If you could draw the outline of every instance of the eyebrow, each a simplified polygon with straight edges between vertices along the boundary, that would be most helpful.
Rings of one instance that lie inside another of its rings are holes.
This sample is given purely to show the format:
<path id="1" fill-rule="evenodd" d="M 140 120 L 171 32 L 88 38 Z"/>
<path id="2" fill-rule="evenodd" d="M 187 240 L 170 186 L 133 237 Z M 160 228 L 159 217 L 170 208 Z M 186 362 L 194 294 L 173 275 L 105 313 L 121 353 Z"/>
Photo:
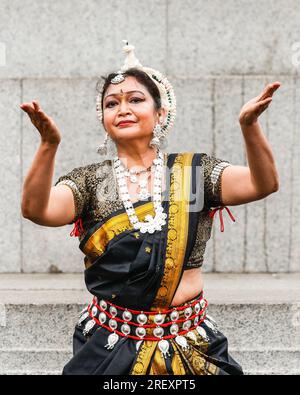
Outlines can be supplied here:
<path id="1" fill-rule="evenodd" d="M 142 92 L 137 90 L 135 90 L 131 91 L 123 92 L 122 94 L 128 94 L 136 92 L 139 93 L 143 94 L 144 96 L 146 95 Z M 104 101 L 107 97 L 114 96 L 119 96 L 120 94 L 121 93 L 115 93 L 117 94 L 112 94 L 105 96 Z"/>

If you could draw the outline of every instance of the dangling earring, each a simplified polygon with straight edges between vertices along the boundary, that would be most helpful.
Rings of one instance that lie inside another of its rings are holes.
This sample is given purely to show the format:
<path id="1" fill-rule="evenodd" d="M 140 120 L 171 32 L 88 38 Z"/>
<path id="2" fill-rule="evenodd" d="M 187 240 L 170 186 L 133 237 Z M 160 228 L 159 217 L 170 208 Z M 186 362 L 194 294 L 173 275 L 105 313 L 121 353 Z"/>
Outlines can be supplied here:
<path id="1" fill-rule="evenodd" d="M 98 153 L 102 156 L 107 154 L 107 146 L 108 134 L 106 131 L 105 139 L 103 143 L 98 147 L 97 152 Z"/>
<path id="2" fill-rule="evenodd" d="M 151 147 L 160 147 L 160 138 L 162 134 L 162 129 L 160 124 L 158 123 L 157 123 L 154 128 L 153 131 L 153 137 L 150 142 L 149 145 Z"/>
<path id="3" fill-rule="evenodd" d="M 117 147 L 114 141 L 106 131 L 105 139 L 103 143 L 101 144 L 97 150 L 97 152 L 101 155 L 103 160 L 113 160 L 116 156 L 117 158 L 118 154 Z"/>
<path id="4" fill-rule="evenodd" d="M 160 141 L 160 147 L 163 151 L 164 150 L 167 148 L 168 144 L 168 140 L 166 136 L 164 136 Z"/>

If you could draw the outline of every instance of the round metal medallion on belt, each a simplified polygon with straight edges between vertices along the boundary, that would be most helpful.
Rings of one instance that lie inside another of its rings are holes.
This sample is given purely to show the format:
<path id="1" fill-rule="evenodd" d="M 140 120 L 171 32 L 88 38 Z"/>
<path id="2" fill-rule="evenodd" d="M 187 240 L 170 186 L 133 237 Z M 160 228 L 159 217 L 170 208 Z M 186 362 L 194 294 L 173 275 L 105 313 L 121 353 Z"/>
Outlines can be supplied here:
<path id="1" fill-rule="evenodd" d="M 177 310 L 173 310 L 170 315 L 171 321 L 175 321 L 178 320 L 179 316 L 179 312 Z"/>
<path id="2" fill-rule="evenodd" d="M 129 325 L 125 323 L 125 324 L 122 325 L 121 328 L 122 333 L 126 335 L 130 334 L 131 330 L 130 326 Z"/>
<path id="3" fill-rule="evenodd" d="M 177 334 L 179 330 L 179 328 L 178 324 L 172 324 L 170 328 L 170 333 L 173 335 L 177 335 Z"/>
<path id="4" fill-rule="evenodd" d="M 109 311 L 113 318 L 114 317 L 117 315 L 117 310 L 114 306 L 110 306 Z"/>
<path id="5" fill-rule="evenodd" d="M 164 329 L 161 327 L 156 327 L 153 331 L 154 336 L 160 338 L 164 335 Z"/>
<path id="6" fill-rule="evenodd" d="M 100 307 L 104 310 L 108 309 L 107 308 L 107 302 L 106 304 L 105 300 L 101 300 L 100 303 Z"/>
<path id="7" fill-rule="evenodd" d="M 106 320 L 106 314 L 103 312 L 102 311 L 99 315 L 99 321 L 102 323 L 100 324 L 104 324 Z"/>
<path id="8" fill-rule="evenodd" d="M 136 330 L 136 335 L 141 338 L 143 338 L 146 334 L 146 329 L 142 327 L 138 327 Z"/>
<path id="9" fill-rule="evenodd" d="M 161 314 L 156 314 L 154 318 L 154 322 L 158 325 L 160 325 L 164 323 L 164 321 L 165 317 Z"/>
<path id="10" fill-rule="evenodd" d="M 199 303 L 196 303 L 194 307 L 196 313 L 198 314 L 199 313 L 201 308 Z"/>
<path id="11" fill-rule="evenodd" d="M 117 321 L 113 319 L 110 319 L 109 321 L 109 325 L 111 329 L 115 330 L 117 327 Z"/>
<path id="12" fill-rule="evenodd" d="M 130 311 L 126 310 L 125 310 L 122 315 L 123 320 L 126 321 L 131 321 L 132 317 L 132 315 Z"/>
<path id="13" fill-rule="evenodd" d="M 184 312 L 185 317 L 188 318 L 192 315 L 192 309 L 193 308 L 189 307 L 185 309 Z"/>
<path id="14" fill-rule="evenodd" d="M 187 320 L 189 321 L 185 321 L 183 324 L 183 330 L 189 330 L 189 328 L 190 328 L 192 323 L 191 320 Z"/>
<path id="15" fill-rule="evenodd" d="M 98 312 L 98 308 L 95 306 L 93 306 L 92 311 L 92 315 L 95 317 L 96 316 Z"/>
<path id="16" fill-rule="evenodd" d="M 142 313 L 138 315 L 137 318 L 138 323 L 143 325 L 147 323 L 147 316 L 144 314 Z"/>

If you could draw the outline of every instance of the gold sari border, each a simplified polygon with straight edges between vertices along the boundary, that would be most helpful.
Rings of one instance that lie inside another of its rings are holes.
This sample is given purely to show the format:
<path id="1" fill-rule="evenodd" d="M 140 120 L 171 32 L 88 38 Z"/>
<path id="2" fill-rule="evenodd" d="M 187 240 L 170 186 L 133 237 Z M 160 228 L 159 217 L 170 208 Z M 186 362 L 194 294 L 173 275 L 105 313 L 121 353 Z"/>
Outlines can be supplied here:
<path id="1" fill-rule="evenodd" d="M 111 241 L 118 235 L 123 232 L 127 230 L 132 230 L 133 228 L 129 220 L 126 212 L 121 213 L 109 219 L 92 234 L 83 247 L 83 251 L 86 256 L 85 260 L 85 264 L 86 268 L 92 265 L 93 261 L 101 255 L 102 255 L 106 248 L 107 244 Z M 140 221 L 143 221 L 145 216 L 148 214 L 154 216 L 155 214 L 153 203 L 152 201 L 135 207 L 136 213 Z"/>
<path id="2" fill-rule="evenodd" d="M 170 194 L 168 226 L 166 251 L 164 273 L 159 290 L 153 303 L 152 310 L 168 308 L 171 304 L 175 292 L 181 277 L 182 268 L 183 266 L 188 236 L 189 214 L 188 206 L 191 186 L 191 166 L 194 153 L 178 153 L 175 159 L 172 172 L 170 176 Z"/>

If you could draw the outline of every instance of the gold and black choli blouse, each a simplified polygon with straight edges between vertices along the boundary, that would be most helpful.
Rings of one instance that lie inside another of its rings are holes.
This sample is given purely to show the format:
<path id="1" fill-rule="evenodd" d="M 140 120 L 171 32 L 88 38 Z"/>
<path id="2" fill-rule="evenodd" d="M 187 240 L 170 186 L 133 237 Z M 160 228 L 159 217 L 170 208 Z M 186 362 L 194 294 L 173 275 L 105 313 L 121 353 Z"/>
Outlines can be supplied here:
<path id="1" fill-rule="evenodd" d="M 58 178 L 54 185 L 66 185 L 72 190 L 74 198 L 76 214 L 74 220 L 69 224 L 72 224 L 81 218 L 83 226 L 83 230 L 79 236 L 79 242 L 83 239 L 87 231 L 100 221 L 115 211 L 123 208 L 122 200 L 120 199 L 111 161 L 107 160 L 100 162 L 87 165 L 75 168 L 65 175 Z M 230 162 L 209 155 L 205 153 L 201 153 L 201 165 L 203 170 L 204 182 L 204 204 L 199 216 L 197 227 L 197 232 L 194 246 L 190 256 L 184 269 L 189 269 L 201 267 L 203 263 L 203 258 L 207 242 L 211 236 L 212 224 L 213 220 L 212 216 L 208 215 L 212 207 L 217 207 L 224 206 L 222 201 L 221 180 L 223 170 L 230 165 Z M 164 153 L 164 161 L 166 165 L 168 153 Z"/>

